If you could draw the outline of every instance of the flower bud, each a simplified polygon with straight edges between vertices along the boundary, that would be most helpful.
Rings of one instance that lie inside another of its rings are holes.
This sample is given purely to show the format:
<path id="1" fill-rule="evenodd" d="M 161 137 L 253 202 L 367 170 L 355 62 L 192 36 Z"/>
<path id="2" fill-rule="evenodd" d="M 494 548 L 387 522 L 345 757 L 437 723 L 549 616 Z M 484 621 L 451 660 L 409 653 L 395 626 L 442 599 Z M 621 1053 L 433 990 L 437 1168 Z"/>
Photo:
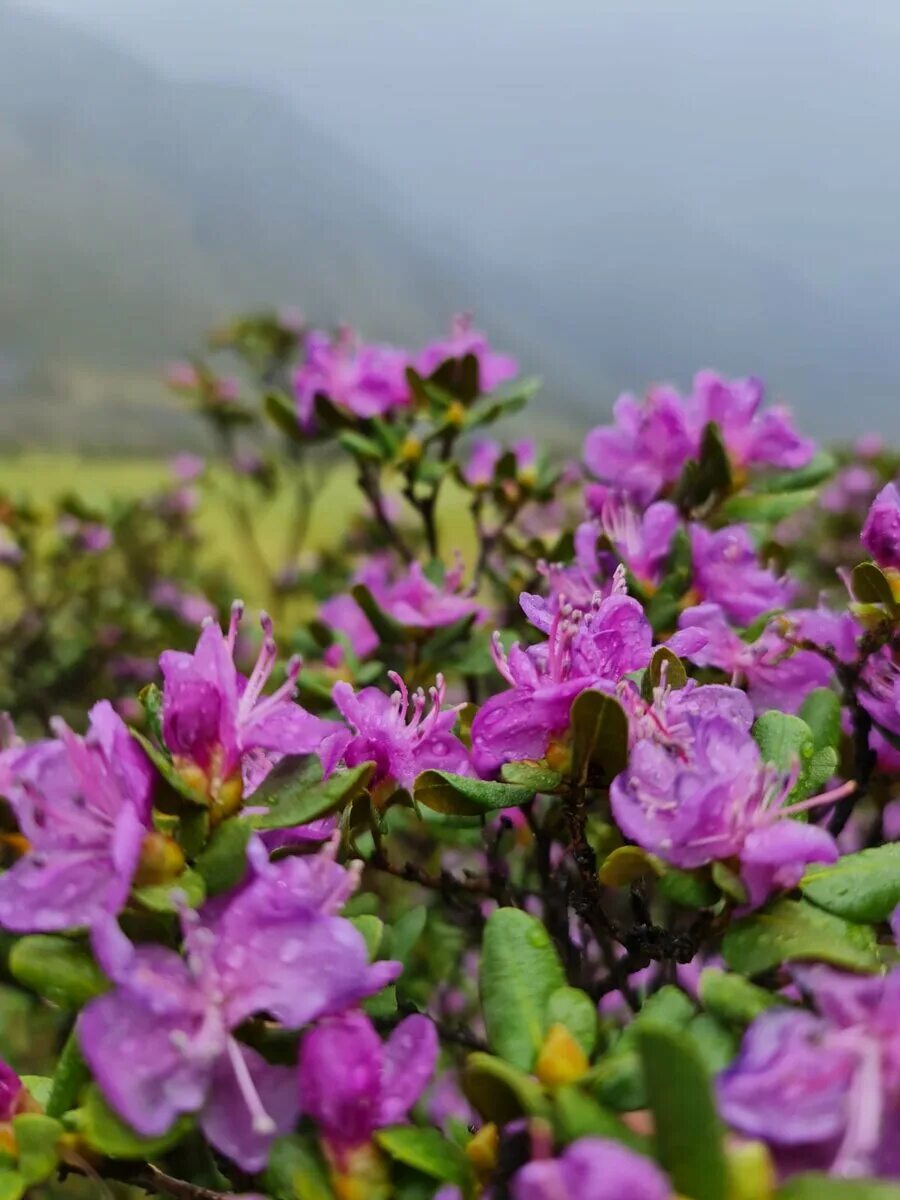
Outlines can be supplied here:
<path id="1" fill-rule="evenodd" d="M 540 1049 L 535 1070 L 538 1079 L 547 1087 L 557 1087 L 574 1082 L 581 1078 L 589 1069 L 589 1062 L 584 1052 L 563 1024 L 555 1024 L 549 1030 Z"/>
<path id="2" fill-rule="evenodd" d="M 421 457 L 423 448 L 420 439 L 409 434 L 404 440 L 400 448 L 400 457 L 401 461 L 409 463 L 417 462 Z"/>
<path id="3" fill-rule="evenodd" d="M 138 867 L 134 883 L 140 887 L 162 884 L 180 875 L 184 868 L 185 862 L 182 850 L 173 839 L 159 832 L 149 832 L 143 839 Z"/>
<path id="4" fill-rule="evenodd" d="M 473 1136 L 471 1140 L 465 1147 L 465 1152 L 477 1175 L 484 1177 L 489 1175 L 497 1168 L 499 1149 L 499 1132 L 495 1123 L 491 1122 L 481 1127 Z"/>

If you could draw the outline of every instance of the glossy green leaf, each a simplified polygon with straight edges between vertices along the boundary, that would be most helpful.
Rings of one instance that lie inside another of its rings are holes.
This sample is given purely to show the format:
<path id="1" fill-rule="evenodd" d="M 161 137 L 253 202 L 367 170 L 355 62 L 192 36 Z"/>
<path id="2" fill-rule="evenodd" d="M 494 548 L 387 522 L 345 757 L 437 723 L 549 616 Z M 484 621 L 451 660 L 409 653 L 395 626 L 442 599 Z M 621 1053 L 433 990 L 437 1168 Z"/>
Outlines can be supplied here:
<path id="1" fill-rule="evenodd" d="M 414 949 L 426 927 L 428 911 L 424 905 L 417 905 L 402 914 L 388 929 L 386 957 L 407 965 Z"/>
<path id="2" fill-rule="evenodd" d="M 562 780 L 562 776 L 557 772 L 541 764 L 527 761 L 505 763 L 501 769 L 501 776 L 504 782 L 530 789 L 537 793 L 542 792 L 553 792 L 558 787 Z"/>
<path id="3" fill-rule="evenodd" d="M 272 1145 L 266 1169 L 262 1177 L 262 1181 L 266 1194 L 276 1200 L 334 1200 L 334 1194 L 330 1186 L 327 1167 L 320 1153 L 313 1135 L 292 1134 L 276 1138 Z"/>
<path id="4" fill-rule="evenodd" d="M 365 941 L 369 960 L 374 961 L 378 955 L 385 929 L 384 922 L 377 916 L 373 914 L 362 914 L 348 918 L 351 923 L 363 937 Z"/>
<path id="5" fill-rule="evenodd" d="M 604 1107 L 592 1096 L 574 1083 L 558 1089 L 553 1097 L 553 1121 L 558 1140 L 565 1144 L 583 1137 L 601 1137 L 620 1142 L 635 1151 L 650 1156 L 651 1144 L 649 1139 L 631 1131 L 617 1115 Z"/>
<path id="6" fill-rule="evenodd" d="M 648 676 L 651 688 L 661 687 L 663 683 L 663 676 L 665 673 L 665 684 L 672 689 L 681 689 L 687 682 L 687 672 L 681 659 L 671 650 L 664 646 L 658 646 L 654 652 L 649 665 Z"/>
<path id="7" fill-rule="evenodd" d="M 473 1052 L 468 1057 L 461 1075 L 462 1090 L 473 1107 L 487 1120 L 502 1124 L 521 1116 L 547 1116 L 549 1111 L 548 1101 L 539 1083 L 530 1075 L 500 1058 L 481 1052 Z"/>
<path id="8" fill-rule="evenodd" d="M 6 1167 L 0 1167 L 0 1200 L 22 1200 L 28 1186 L 23 1176 L 16 1170 Z"/>
<path id="9" fill-rule="evenodd" d="M 200 808 L 208 808 L 208 798 L 187 783 L 175 767 L 171 759 L 138 730 L 130 728 L 129 733 L 139 744 L 153 765 L 172 790 L 183 799 Z"/>
<path id="10" fill-rule="evenodd" d="M 820 961 L 857 972 L 875 972 L 880 968 L 874 932 L 867 926 L 850 923 L 804 900 L 780 899 L 773 904 L 736 922 L 724 937 L 722 949 L 726 963 L 741 974 L 755 976 L 790 961 Z"/>
<path id="11" fill-rule="evenodd" d="M 204 878 L 200 872 L 188 868 L 175 878 L 164 883 L 133 888 L 132 897 L 144 908 L 150 911 L 159 913 L 176 912 L 183 903 L 190 908 L 198 908 L 206 898 L 206 888 Z"/>
<path id="12" fill-rule="evenodd" d="M 18 982 L 64 1008 L 77 1009 L 109 988 L 108 981 L 85 946 L 58 935 L 31 935 L 18 940 L 9 955 L 9 970 Z"/>
<path id="13" fill-rule="evenodd" d="M 892 612 L 897 606 L 890 583 L 881 570 L 874 562 L 864 562 L 854 567 L 851 577 L 851 588 L 855 598 L 858 602 L 882 605 Z"/>
<path id="14" fill-rule="evenodd" d="M 497 782 L 485 781 L 438 770 L 427 770 L 418 776 L 415 782 L 413 795 L 416 803 L 437 812 L 452 815 L 476 815 L 519 806 L 534 798 L 535 792 L 533 788 Z"/>
<path id="15" fill-rule="evenodd" d="M 781 1186 L 776 1195 L 776 1200 L 900 1200 L 900 1185 L 871 1179 L 843 1179 L 817 1174 L 796 1175 Z"/>
<path id="16" fill-rule="evenodd" d="M 683 512 L 688 514 L 711 505 L 717 500 L 728 495 L 732 487 L 732 480 L 730 464 L 719 427 L 715 422 L 710 422 L 704 427 L 698 458 L 687 462 L 676 485 L 673 498 Z"/>
<path id="17" fill-rule="evenodd" d="M 452 1184 L 465 1190 L 470 1186 L 472 1179 L 471 1167 L 463 1151 L 434 1128 L 421 1128 L 409 1125 L 399 1125 L 378 1130 L 375 1134 L 375 1141 L 391 1158 L 441 1182 Z"/>
<path id="18" fill-rule="evenodd" d="M 138 1134 L 127 1125 L 109 1108 L 96 1085 L 90 1085 L 86 1091 L 84 1106 L 77 1111 L 79 1129 L 91 1147 L 107 1157 L 119 1159 L 136 1159 L 142 1161 L 156 1157 L 175 1145 L 191 1127 L 192 1119 L 188 1117 L 179 1118 L 168 1132 L 156 1138 L 145 1138 Z"/>
<path id="19" fill-rule="evenodd" d="M 811 728 L 799 717 L 770 709 L 761 715 L 754 724 L 752 732 L 764 760 L 773 764 L 787 774 L 796 762 L 799 766 L 799 776 L 788 797 L 790 803 L 802 800 L 816 793 L 831 776 L 837 768 L 837 753 L 828 745 L 817 750 Z"/>
<path id="20" fill-rule="evenodd" d="M 627 765 L 628 743 L 628 723 L 624 711 L 614 698 L 601 692 L 589 690 L 580 694 L 573 703 L 570 718 L 573 736 L 573 777 L 581 784 L 591 782 L 597 785 L 610 783 Z"/>
<path id="21" fill-rule="evenodd" d="M 894 842 L 846 855 L 833 864 L 812 864 L 807 870 L 799 886 L 806 898 L 821 908 L 848 920 L 861 923 L 875 923 L 887 920 L 900 903 L 900 842 Z"/>
<path id="22" fill-rule="evenodd" d="M 306 768 L 294 779 L 289 779 L 286 772 L 258 801 L 271 804 L 265 812 L 252 814 L 246 818 L 253 829 L 264 830 L 288 828 L 307 823 L 329 813 L 345 807 L 365 790 L 375 770 L 375 763 L 367 762 L 351 768 L 336 770 L 325 780 L 310 783 Z M 253 793 L 254 807 L 257 801 L 257 793 Z"/>
<path id="23" fill-rule="evenodd" d="M 699 995 L 704 1008 L 722 1021 L 741 1027 L 746 1026 L 763 1012 L 779 1002 L 779 997 L 755 985 L 742 976 L 714 968 L 705 968 L 700 976 Z"/>
<path id="24" fill-rule="evenodd" d="M 547 1005 L 545 1023 L 547 1029 L 559 1024 L 564 1026 L 588 1058 L 592 1054 L 597 1042 L 598 1022 L 596 1003 L 581 989 L 565 986 L 551 993 Z"/>
<path id="25" fill-rule="evenodd" d="M 687 1033 L 651 1023 L 638 1030 L 637 1040 L 647 1091 L 649 1105 L 654 1117 L 655 1141 L 658 1159 L 671 1178 L 675 1190 L 695 1200 L 727 1200 L 727 1171 L 721 1127 L 714 1102 L 708 1073 L 698 1050 Z"/>
<path id="26" fill-rule="evenodd" d="M 247 865 L 247 847 L 253 830 L 248 822 L 236 816 L 222 822 L 214 831 L 205 848 L 196 860 L 195 867 L 197 872 L 204 880 L 208 896 L 214 896 L 236 887 L 244 877 Z"/>
<path id="27" fill-rule="evenodd" d="M 769 475 L 754 481 L 754 492 L 783 492 L 792 490 L 813 488 L 832 476 L 837 468 L 837 462 L 830 452 L 819 450 L 806 466 Z"/>
<path id="28" fill-rule="evenodd" d="M 809 693 L 799 711 L 799 715 L 809 727 L 813 738 L 814 748 L 819 749 L 827 747 L 838 749 L 841 737 L 841 703 L 837 694 L 826 688 L 818 688 Z"/>
<path id="29" fill-rule="evenodd" d="M 745 493 L 731 497 L 722 507 L 722 514 L 730 522 L 743 522 L 761 524 L 769 524 L 779 522 L 799 511 L 816 503 L 819 494 L 815 488 L 807 488 L 781 492 L 753 493 Z"/>
<path id="30" fill-rule="evenodd" d="M 546 1010 L 551 995 L 566 984 L 561 963 L 545 927 L 540 921 L 519 909 L 499 907 L 489 916 L 484 932 L 479 981 L 482 1009 L 490 1047 L 502 1058 L 525 1071 L 532 1069 L 546 1031 Z"/>
<path id="31" fill-rule="evenodd" d="M 60 1053 L 50 1085 L 50 1090 L 44 1105 L 48 1116 L 61 1119 L 77 1102 L 81 1092 L 90 1079 L 90 1073 L 81 1053 L 77 1037 L 77 1033 L 74 1029 L 69 1035 Z M 40 1097 L 34 1097 L 40 1102 Z"/>
<path id="32" fill-rule="evenodd" d="M 49 1178 L 55 1171 L 58 1163 L 57 1144 L 63 1133 L 63 1127 L 60 1122 L 43 1114 L 33 1113 L 24 1113 L 12 1118 L 18 1158 L 18 1170 L 29 1186 L 37 1184 Z"/>

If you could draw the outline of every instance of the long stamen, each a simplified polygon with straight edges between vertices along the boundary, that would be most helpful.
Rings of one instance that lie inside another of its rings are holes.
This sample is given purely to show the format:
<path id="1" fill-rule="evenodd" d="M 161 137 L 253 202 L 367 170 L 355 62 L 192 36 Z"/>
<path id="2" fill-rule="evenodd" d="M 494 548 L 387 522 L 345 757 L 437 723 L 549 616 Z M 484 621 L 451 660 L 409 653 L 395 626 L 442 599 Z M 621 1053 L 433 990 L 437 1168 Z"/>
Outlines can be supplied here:
<path id="1" fill-rule="evenodd" d="M 289 661 L 286 667 L 286 679 L 274 692 L 260 700 L 254 707 L 253 715 L 257 718 L 266 714 L 272 709 L 284 701 L 292 698 L 296 690 L 296 685 L 303 666 L 302 656 L 296 654 Z"/>
<path id="2" fill-rule="evenodd" d="M 515 679 L 509 666 L 508 657 L 502 646 L 501 636 L 499 631 L 495 631 L 492 635 L 490 649 L 491 657 L 496 668 L 500 674 L 511 686 L 515 686 Z"/>
<path id="3" fill-rule="evenodd" d="M 243 616 L 244 610 L 244 602 L 240 599 L 235 599 L 232 603 L 230 613 L 229 625 L 225 640 L 232 657 L 234 654 L 238 628 Z"/>
<path id="4" fill-rule="evenodd" d="M 277 646 L 274 639 L 271 620 L 266 613 L 261 613 L 260 620 L 264 634 L 263 641 L 254 667 L 239 704 L 240 715 L 245 717 L 259 697 L 270 675 L 277 657 Z"/>
<path id="5" fill-rule="evenodd" d="M 830 805 L 854 792 L 857 787 L 856 782 L 851 780 L 827 792 L 805 800 L 778 809 L 775 815 L 779 817 Z"/>
<path id="6" fill-rule="evenodd" d="M 255 1086 L 245 1059 L 237 1042 L 230 1035 L 227 1040 L 227 1051 L 235 1076 L 238 1087 L 252 1120 L 252 1126 L 255 1133 L 264 1136 L 273 1134 L 278 1130 L 271 1116 L 266 1112 Z"/>
<path id="7" fill-rule="evenodd" d="M 397 689 L 398 703 L 397 709 L 399 720 L 405 721 L 409 705 L 409 693 L 405 682 L 401 676 L 395 671 L 389 671 L 388 676 Z"/>

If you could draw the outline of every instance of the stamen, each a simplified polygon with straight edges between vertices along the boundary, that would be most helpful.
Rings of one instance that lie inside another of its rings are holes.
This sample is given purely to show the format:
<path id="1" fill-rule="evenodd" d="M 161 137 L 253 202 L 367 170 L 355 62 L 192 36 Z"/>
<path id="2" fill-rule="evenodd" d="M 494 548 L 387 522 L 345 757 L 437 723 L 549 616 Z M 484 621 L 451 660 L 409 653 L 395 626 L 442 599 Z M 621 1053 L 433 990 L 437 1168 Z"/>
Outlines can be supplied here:
<path id="1" fill-rule="evenodd" d="M 227 1051 L 235 1076 L 238 1087 L 250 1115 L 254 1132 L 263 1137 L 277 1133 L 276 1123 L 264 1108 L 240 1047 L 230 1035 L 227 1039 Z"/>
<path id="2" fill-rule="evenodd" d="M 231 604 L 229 624 L 226 636 L 226 643 L 233 658 L 235 648 L 238 628 L 243 616 L 244 610 L 244 602 L 240 599 L 235 599 Z"/>
<path id="3" fill-rule="evenodd" d="M 857 787 L 856 782 L 851 780 L 825 793 L 778 809 L 775 815 L 779 817 L 809 810 L 813 808 L 828 806 L 853 793 Z"/>

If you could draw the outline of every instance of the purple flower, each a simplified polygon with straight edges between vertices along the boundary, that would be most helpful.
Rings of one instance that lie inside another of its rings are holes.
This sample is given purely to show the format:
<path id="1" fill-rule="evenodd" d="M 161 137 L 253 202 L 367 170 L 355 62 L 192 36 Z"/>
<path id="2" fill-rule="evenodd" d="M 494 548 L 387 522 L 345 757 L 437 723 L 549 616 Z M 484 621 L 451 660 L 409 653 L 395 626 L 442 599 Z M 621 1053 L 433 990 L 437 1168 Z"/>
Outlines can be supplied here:
<path id="1" fill-rule="evenodd" d="M 604 598 L 597 592 L 587 612 L 563 602 L 560 606 L 526 592 L 519 601 L 529 621 L 548 636 L 546 642 L 524 649 L 517 644 L 505 655 L 495 634 L 493 645 L 494 662 L 510 688 L 488 700 L 479 710 L 472 725 L 473 760 L 480 774 L 494 774 L 504 762 L 544 757 L 553 739 L 567 732 L 571 707 L 576 696 L 590 688 L 611 692 L 626 673 L 648 665 L 652 650 L 652 631 L 639 603 L 621 591 L 624 584 L 620 574 L 614 584 L 615 591 Z M 693 630 L 669 642 L 677 654 L 693 639 Z"/>
<path id="2" fill-rule="evenodd" d="M 739 1057 L 719 1078 L 718 1091 L 722 1115 L 739 1132 L 769 1142 L 783 1171 L 825 1169 L 836 1175 L 900 1178 L 900 969 L 880 978 L 847 976 L 826 967 L 811 967 L 796 971 L 804 990 L 812 997 L 819 1013 L 777 1009 L 759 1016 L 747 1030 Z"/>
<path id="3" fill-rule="evenodd" d="M 653 591 L 658 585 L 671 550 L 673 539 L 679 524 L 678 512 L 674 505 L 664 501 L 653 503 L 640 515 L 627 503 L 610 498 L 604 504 L 600 518 L 602 528 L 620 558 L 645 591 Z"/>
<path id="4" fill-rule="evenodd" d="M 295 371 L 293 380 L 299 423 L 307 431 L 315 425 L 315 396 L 323 394 L 334 406 L 363 419 L 384 415 L 394 409 L 409 404 L 410 395 L 405 373 L 409 360 L 405 351 L 388 346 L 361 344 L 353 331 L 344 326 L 334 339 L 322 331 L 311 331 L 306 340 L 306 362 Z"/>
<path id="5" fill-rule="evenodd" d="M 820 507 L 825 511 L 839 513 L 862 506 L 868 506 L 877 488 L 878 476 L 872 469 L 856 465 L 851 465 L 841 470 L 827 488 L 823 489 L 819 499 Z"/>
<path id="6" fill-rule="evenodd" d="M 409 567 L 407 573 L 393 582 L 374 589 L 373 594 L 384 611 L 400 624 L 426 629 L 441 628 L 472 615 L 482 619 L 486 613 L 471 594 L 461 590 L 463 570 L 462 562 L 446 572 L 442 585 L 434 584 L 425 574 L 421 564 L 414 562 Z"/>
<path id="7" fill-rule="evenodd" d="M 29 849 L 0 879 L 0 926 L 17 933 L 44 932 L 92 925 L 103 916 L 120 912 L 130 891 L 145 835 L 149 832 L 152 770 L 120 718 L 106 700 L 93 707 L 87 737 L 77 737 L 60 719 L 53 722 L 56 738 L 0 753 L 0 789 L 10 803 Z"/>
<path id="8" fill-rule="evenodd" d="M 518 372 L 518 363 L 514 358 L 490 350 L 486 335 L 472 327 L 470 314 L 458 314 L 453 317 L 450 337 L 430 344 L 421 351 L 414 361 L 415 370 L 426 379 L 447 361 L 461 359 L 468 355 L 476 357 L 479 369 L 479 392 L 484 393 L 492 392 L 503 383 L 515 377 Z"/>
<path id="9" fill-rule="evenodd" d="M 347 682 L 339 681 L 333 688 L 334 703 L 353 731 L 344 751 L 344 760 L 348 767 L 371 761 L 377 764 L 372 786 L 380 784 L 411 789 L 416 777 L 426 769 L 439 769 L 467 775 L 472 773 L 468 752 L 463 744 L 452 732 L 461 706 L 442 709 L 445 692 L 443 677 L 439 675 L 429 693 L 430 699 L 421 688 L 411 698 L 403 679 L 394 672 L 388 672 L 397 689 L 390 697 L 376 687 L 367 687 L 356 693 Z"/>
<path id="10" fill-rule="evenodd" d="M 502 454 L 502 449 L 498 442 L 487 439 L 473 441 L 468 461 L 461 471 L 464 481 L 472 488 L 487 488 L 493 483 L 496 466 Z"/>
<path id="11" fill-rule="evenodd" d="M 173 614 L 188 625 L 200 625 L 205 621 L 215 617 L 215 607 L 202 595 L 187 593 L 171 580 L 159 580 L 149 589 L 149 598 L 152 604 Z"/>
<path id="12" fill-rule="evenodd" d="M 614 425 L 594 428 L 587 436 L 584 449 L 584 462 L 597 479 L 614 487 L 637 505 L 643 507 L 661 494 L 666 487 L 677 480 L 686 461 L 694 453 L 696 438 L 689 428 L 682 399 L 673 388 L 658 387 L 651 390 L 643 402 L 630 394 L 621 395 L 614 406 Z"/>
<path id="13" fill-rule="evenodd" d="M 265 638 L 249 679 L 239 673 L 232 658 L 243 606 L 234 604 L 227 634 L 215 623 L 206 624 L 193 654 L 168 650 L 159 658 L 163 676 L 163 738 L 177 767 L 196 788 L 205 792 L 213 804 L 225 804 L 254 789 L 281 755 L 319 752 L 326 774 L 337 761 L 346 733 L 338 723 L 321 720 L 292 701 L 302 661 L 293 658 L 288 665 L 286 681 L 269 696 L 262 693 L 278 655 L 271 622 L 266 614 L 260 616 Z"/>
<path id="14" fill-rule="evenodd" d="M 794 588 L 785 580 L 778 579 L 770 569 L 760 566 L 756 550 L 745 526 L 735 525 L 713 532 L 698 524 L 691 524 L 690 529 L 694 591 L 700 600 L 719 604 L 730 620 L 739 625 L 746 625 L 762 614 L 786 606 Z"/>
<path id="15" fill-rule="evenodd" d="M 795 887 L 808 862 L 835 862 L 838 849 L 826 830 L 788 819 L 795 813 L 832 803 L 854 786 L 850 784 L 812 799 L 785 806 L 784 802 L 795 782 L 762 763 L 758 747 L 749 732 L 746 711 L 721 709 L 718 694 L 711 705 L 701 703 L 705 688 L 698 688 L 688 695 L 686 705 L 673 694 L 667 709 L 657 713 L 658 727 L 654 732 L 647 726 L 632 748 L 627 769 L 613 780 L 610 796 L 615 821 L 627 837 L 679 868 L 692 869 L 717 860 L 739 857 L 751 907 L 759 906 L 774 889 Z"/>
<path id="16" fill-rule="evenodd" d="M 272 1065 L 234 1036 L 233 1031 L 254 1014 L 266 1014 L 291 1030 L 345 1009 L 381 989 L 399 975 L 400 963 L 369 963 L 364 939 L 349 921 L 337 915 L 356 887 L 357 876 L 336 864 L 329 853 L 269 863 L 259 842 L 249 851 L 255 874 L 240 890 L 207 905 L 199 914 L 183 911 L 184 956 L 158 945 L 133 947 L 113 925 L 95 931 L 94 953 L 116 987 L 86 1006 L 77 1023 L 81 1049 L 108 1103 L 142 1136 L 161 1136 L 180 1114 L 197 1112 L 203 1132 L 213 1146 L 249 1172 L 264 1167 L 271 1138 L 292 1128 L 298 1111 L 294 1071 Z"/>
<path id="17" fill-rule="evenodd" d="M 709 641 L 693 657 L 697 666 L 713 666 L 729 675 L 733 683 L 743 680 L 756 713 L 775 707 L 786 713 L 796 713 L 811 690 L 831 684 L 834 670 L 823 656 L 811 650 L 794 648 L 782 635 L 790 631 L 796 639 L 805 639 L 820 629 L 823 623 L 833 617 L 834 632 L 819 644 L 833 644 L 844 634 L 840 624 L 846 616 L 811 610 L 797 610 L 775 619 L 752 644 L 748 644 L 728 623 L 720 605 L 709 603 L 687 609 L 679 616 L 679 629 L 704 629 Z"/>
<path id="18" fill-rule="evenodd" d="M 536 442 L 531 438 L 517 440 L 512 446 L 517 478 L 521 481 L 533 483 L 536 477 L 538 456 Z"/>
<path id="19" fill-rule="evenodd" d="M 360 659 L 367 657 L 379 646 L 380 639 L 363 611 L 350 593 L 341 593 L 331 597 L 319 606 L 319 618 L 336 633 L 342 635 L 347 641 L 354 655 Z M 329 666 L 337 666 L 343 659 L 343 648 L 338 642 L 329 647 L 324 657 Z"/>
<path id="20" fill-rule="evenodd" d="M 532 1162 L 521 1168 L 512 1179 L 511 1192 L 513 1200 L 631 1200 L 668 1200 L 672 1190 L 660 1168 L 646 1158 L 611 1140 L 586 1136 L 570 1144 L 558 1158 Z"/>
<path id="21" fill-rule="evenodd" d="M 25 1090 L 22 1081 L 16 1072 L 4 1061 L 0 1059 L 0 1123 L 9 1123 L 18 1112 Z"/>
<path id="22" fill-rule="evenodd" d="M 889 483 L 878 493 L 872 504 L 863 527 L 861 538 L 863 545 L 879 566 L 888 569 L 900 569 L 900 493 L 894 483 Z"/>
<path id="23" fill-rule="evenodd" d="M 169 463 L 169 468 L 174 478 L 183 483 L 192 482 L 202 475 L 206 467 L 205 459 L 197 455 L 185 452 L 173 456 Z"/>
<path id="24" fill-rule="evenodd" d="M 719 427 L 732 465 L 739 469 L 757 465 L 767 465 L 794 470 L 805 465 L 812 459 L 815 449 L 814 442 L 800 436 L 792 426 L 789 411 L 779 407 L 760 411 L 764 393 L 762 381 L 752 377 L 728 381 L 711 370 L 698 372 L 694 379 L 693 391 L 686 404 L 691 414 L 698 440 L 706 423 L 715 422 Z"/>
<path id="25" fill-rule="evenodd" d="M 301 1110 L 315 1121 L 328 1146 L 339 1162 L 352 1150 L 369 1142 L 375 1129 L 404 1122 L 409 1111 L 433 1076 L 439 1048 L 435 1028 L 428 1018 L 414 1014 L 398 1024 L 384 1044 L 367 1016 L 360 1012 L 350 1012 L 321 1021 L 302 1038 L 299 1062 L 299 1100 Z"/>

